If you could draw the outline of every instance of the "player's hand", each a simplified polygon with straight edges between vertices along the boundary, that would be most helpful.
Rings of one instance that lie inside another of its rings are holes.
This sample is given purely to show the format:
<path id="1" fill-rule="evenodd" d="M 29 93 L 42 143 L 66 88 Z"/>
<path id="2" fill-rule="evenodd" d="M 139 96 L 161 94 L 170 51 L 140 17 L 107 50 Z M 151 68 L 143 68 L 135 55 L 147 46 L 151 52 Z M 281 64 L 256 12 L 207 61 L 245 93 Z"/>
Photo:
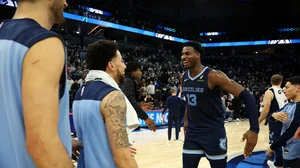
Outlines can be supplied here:
<path id="1" fill-rule="evenodd" d="M 146 109 L 148 107 L 148 103 L 144 102 L 140 102 L 142 103 L 139 103 L 139 105 L 142 109 Z"/>
<path id="2" fill-rule="evenodd" d="M 243 138 L 242 138 L 241 142 L 244 142 L 246 139 L 246 144 L 244 148 L 244 157 L 247 158 L 250 156 L 256 145 L 258 140 L 258 134 L 250 130 L 247 131 L 247 132 L 243 134 Z"/>
<path id="3" fill-rule="evenodd" d="M 270 147 L 270 145 L 267 150 L 267 154 L 270 156 L 271 156 L 275 153 L 274 152 Z"/>
<path id="4" fill-rule="evenodd" d="M 298 128 L 294 135 L 294 141 L 298 140 L 296 139 L 300 140 L 300 127 L 298 127 Z"/>
<path id="5" fill-rule="evenodd" d="M 149 128 L 151 130 L 155 132 L 156 131 L 156 127 L 153 120 L 152 119 L 148 117 L 146 120 L 144 120 L 147 125 Z"/>
<path id="6" fill-rule="evenodd" d="M 188 124 L 188 122 L 186 121 L 184 121 L 184 137 L 186 135 L 186 131 Z"/>
<path id="7" fill-rule="evenodd" d="M 80 147 L 83 147 L 83 143 L 78 140 L 79 139 L 73 138 L 72 139 L 72 152 L 78 159 L 80 152 L 79 151 Z"/>
<path id="8" fill-rule="evenodd" d="M 283 122 L 287 122 L 289 119 L 288 112 L 276 112 L 278 113 L 274 113 L 273 112 L 272 117 L 279 121 Z"/>
<path id="9" fill-rule="evenodd" d="M 153 109 L 154 107 L 153 102 L 148 102 L 150 103 L 144 102 L 142 102 L 138 105 L 143 109 Z"/>
<path id="10" fill-rule="evenodd" d="M 130 147 L 130 151 L 133 156 L 137 154 L 137 151 L 136 153 L 137 149 L 136 148 Z"/>

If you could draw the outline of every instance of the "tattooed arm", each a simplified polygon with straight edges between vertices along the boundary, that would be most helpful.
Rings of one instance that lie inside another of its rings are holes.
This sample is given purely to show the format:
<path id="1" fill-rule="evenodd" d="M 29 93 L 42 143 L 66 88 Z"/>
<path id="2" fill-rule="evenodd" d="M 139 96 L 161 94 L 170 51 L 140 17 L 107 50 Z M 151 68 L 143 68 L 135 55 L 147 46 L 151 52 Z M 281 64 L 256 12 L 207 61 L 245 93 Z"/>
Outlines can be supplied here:
<path id="1" fill-rule="evenodd" d="M 114 159 L 115 162 L 118 168 L 123 168 L 128 167 L 133 168 L 137 168 L 138 166 L 133 156 L 131 155 L 129 142 L 128 137 L 126 130 L 125 124 L 126 118 L 126 106 L 125 97 L 123 93 L 119 91 L 113 91 L 104 98 L 101 103 L 101 113 L 105 122 L 109 140 Z"/>

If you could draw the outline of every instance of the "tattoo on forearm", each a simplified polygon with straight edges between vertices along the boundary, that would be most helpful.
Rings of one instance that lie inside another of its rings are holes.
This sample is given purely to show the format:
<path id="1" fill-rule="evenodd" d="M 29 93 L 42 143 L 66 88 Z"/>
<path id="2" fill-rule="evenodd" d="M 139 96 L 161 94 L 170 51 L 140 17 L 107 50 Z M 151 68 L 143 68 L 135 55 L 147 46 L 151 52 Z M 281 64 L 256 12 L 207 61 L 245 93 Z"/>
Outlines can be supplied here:
<path id="1" fill-rule="evenodd" d="M 128 135 L 126 129 L 126 124 L 125 126 L 126 120 L 126 104 L 124 94 L 121 92 L 115 92 L 110 95 L 104 107 L 108 109 L 109 111 L 108 118 L 110 118 L 112 126 L 113 126 L 113 135 L 114 133 L 117 139 L 116 144 L 118 148 L 129 147 Z"/>

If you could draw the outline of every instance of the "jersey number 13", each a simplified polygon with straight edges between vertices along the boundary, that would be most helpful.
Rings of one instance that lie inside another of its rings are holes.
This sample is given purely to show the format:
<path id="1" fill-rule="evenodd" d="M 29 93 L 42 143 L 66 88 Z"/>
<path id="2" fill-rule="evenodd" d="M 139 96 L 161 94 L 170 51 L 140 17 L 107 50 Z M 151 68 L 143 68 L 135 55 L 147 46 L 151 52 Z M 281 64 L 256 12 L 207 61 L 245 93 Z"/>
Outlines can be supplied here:
<path id="1" fill-rule="evenodd" d="M 192 106 L 196 106 L 197 104 L 197 96 L 194 94 L 187 94 L 187 97 L 188 105 Z"/>

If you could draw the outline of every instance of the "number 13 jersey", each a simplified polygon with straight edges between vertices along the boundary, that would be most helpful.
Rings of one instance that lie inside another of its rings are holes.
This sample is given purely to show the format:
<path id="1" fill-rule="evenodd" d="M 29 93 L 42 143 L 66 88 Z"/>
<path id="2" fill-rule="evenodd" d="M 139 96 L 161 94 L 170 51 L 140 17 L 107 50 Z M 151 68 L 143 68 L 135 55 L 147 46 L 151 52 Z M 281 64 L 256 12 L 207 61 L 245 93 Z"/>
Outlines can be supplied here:
<path id="1" fill-rule="evenodd" d="M 212 90 L 208 87 L 208 74 L 213 69 L 206 67 L 199 74 L 194 77 L 190 77 L 189 70 L 184 73 L 182 81 L 183 94 L 185 95 L 187 104 L 187 110 L 188 122 L 187 133 L 191 131 L 194 135 L 194 133 L 208 132 L 219 129 L 224 127 L 224 116 L 223 118 L 225 112 L 222 107 L 221 94 L 222 90 L 217 86 Z"/>

